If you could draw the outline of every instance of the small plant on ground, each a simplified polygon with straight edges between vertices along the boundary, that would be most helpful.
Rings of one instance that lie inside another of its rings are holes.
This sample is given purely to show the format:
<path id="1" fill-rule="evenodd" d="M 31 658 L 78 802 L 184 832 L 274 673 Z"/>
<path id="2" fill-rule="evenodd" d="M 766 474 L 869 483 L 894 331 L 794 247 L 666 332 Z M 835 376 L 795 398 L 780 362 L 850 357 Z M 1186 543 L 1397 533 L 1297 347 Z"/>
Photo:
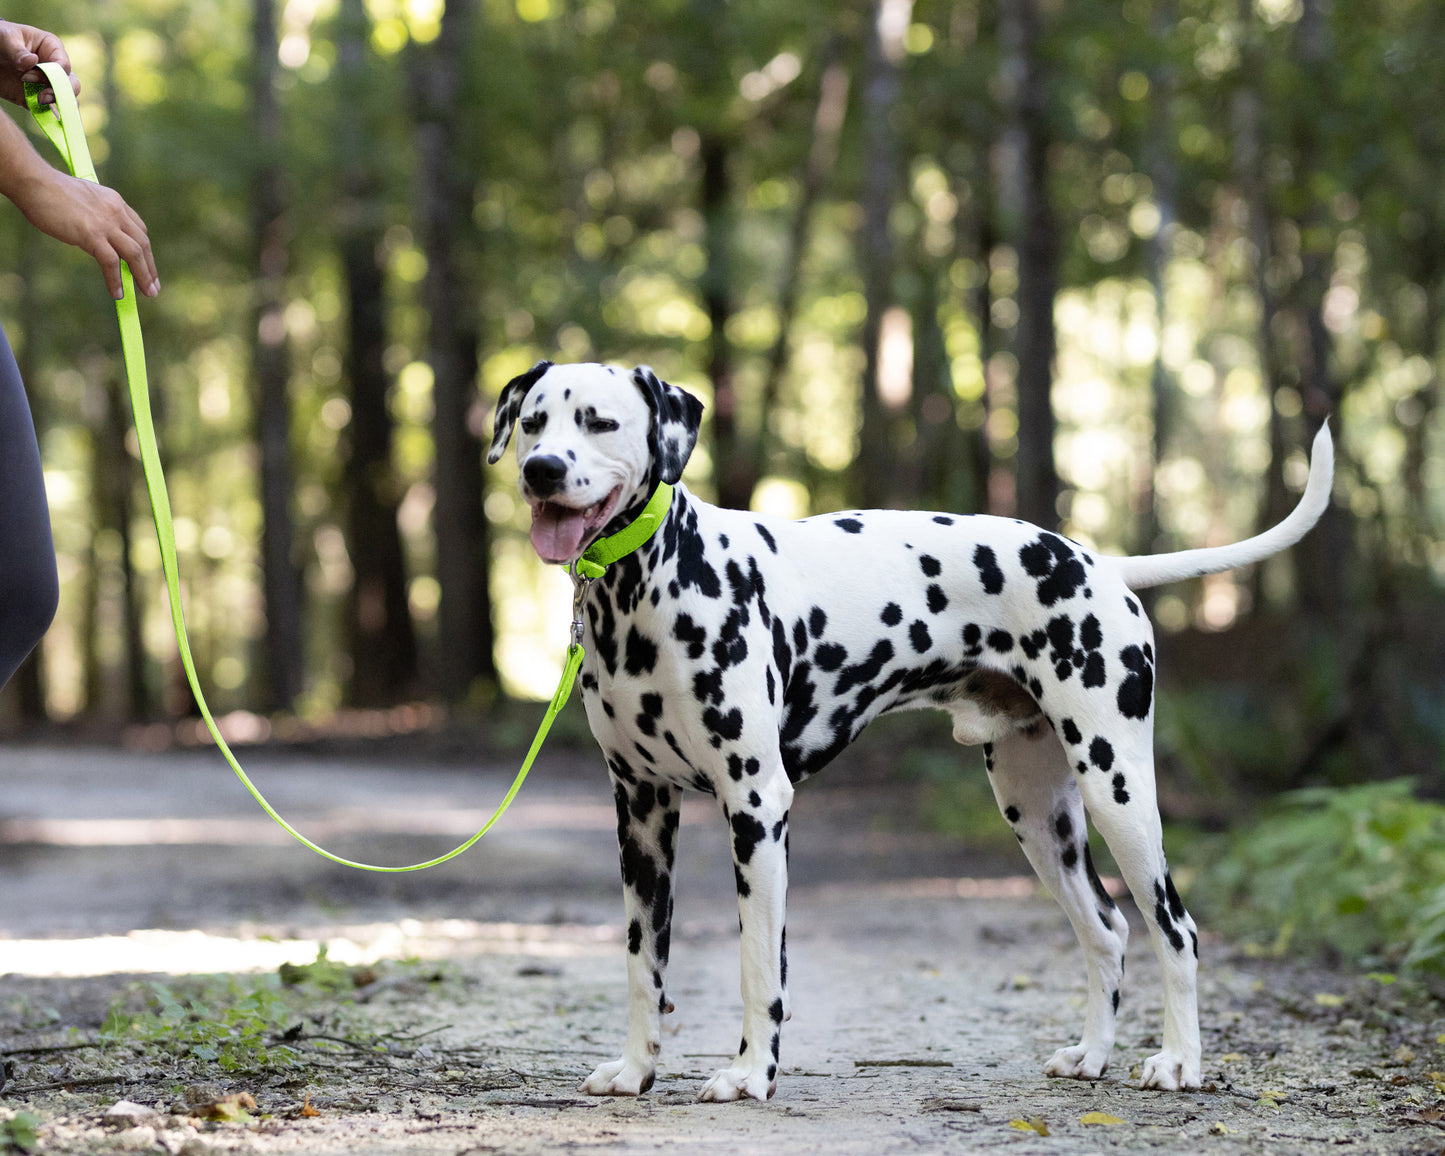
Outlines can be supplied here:
<path id="1" fill-rule="evenodd" d="M 1273 952 L 1322 950 L 1352 965 L 1383 965 L 1415 971 L 1445 973 L 1445 805 L 1416 799 L 1409 779 L 1343 788 L 1317 788 L 1285 794 L 1270 813 L 1229 834 L 1225 852 L 1199 873 L 1190 897 L 1218 927 L 1236 934 L 1263 936 Z"/>

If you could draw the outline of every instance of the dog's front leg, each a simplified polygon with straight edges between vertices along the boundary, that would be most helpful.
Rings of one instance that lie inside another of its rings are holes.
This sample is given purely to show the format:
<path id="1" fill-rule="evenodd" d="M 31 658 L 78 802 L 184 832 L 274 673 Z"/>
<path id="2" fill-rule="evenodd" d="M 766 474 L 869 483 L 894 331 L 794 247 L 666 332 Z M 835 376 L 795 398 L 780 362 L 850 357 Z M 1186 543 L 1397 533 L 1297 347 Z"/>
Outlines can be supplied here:
<path id="1" fill-rule="evenodd" d="M 673 1010 L 664 993 L 664 977 L 669 953 L 672 910 L 672 875 L 681 801 L 680 790 L 661 781 L 635 776 L 629 770 L 625 778 L 612 770 L 618 821 L 618 840 L 627 919 L 629 1012 L 627 1041 L 621 1059 L 599 1065 L 578 1090 L 595 1095 L 639 1095 L 649 1090 L 654 1082 L 657 1056 L 660 1050 L 661 1014 Z"/>
<path id="2" fill-rule="evenodd" d="M 744 1016 L 742 1038 L 734 1063 L 714 1074 L 701 1091 L 700 1100 L 727 1101 L 743 1098 L 768 1099 L 776 1091 L 781 1025 L 787 1016 L 785 937 L 784 929 L 787 880 L 788 815 L 794 791 L 777 759 L 771 769 L 728 785 L 729 789 L 721 793 L 726 817 L 730 823 L 740 914 L 741 944 L 741 982 Z"/>

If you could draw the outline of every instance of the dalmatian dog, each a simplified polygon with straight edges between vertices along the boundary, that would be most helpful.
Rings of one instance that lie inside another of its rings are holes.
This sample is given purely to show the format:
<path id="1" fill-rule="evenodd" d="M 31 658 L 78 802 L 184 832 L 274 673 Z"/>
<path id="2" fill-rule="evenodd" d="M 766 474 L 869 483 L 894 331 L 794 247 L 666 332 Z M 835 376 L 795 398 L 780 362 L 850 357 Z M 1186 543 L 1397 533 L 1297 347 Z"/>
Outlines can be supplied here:
<path id="1" fill-rule="evenodd" d="M 1133 590 L 1260 561 L 1302 538 L 1330 499 L 1334 452 L 1327 426 L 1315 440 L 1307 486 L 1299 506 L 1278 526 L 1237 545 L 1134 558 L 1106 557 L 1052 532 L 1006 517 L 897 511 L 853 511 L 792 521 L 711 506 L 677 483 L 665 521 L 645 545 L 613 565 L 586 592 L 582 700 L 614 785 L 627 922 L 628 1028 L 622 1056 L 599 1066 L 580 1088 L 597 1095 L 640 1095 L 655 1082 L 673 906 L 672 878 L 682 792 L 691 788 L 716 797 L 730 830 L 741 921 L 743 1022 L 737 1055 L 701 1089 L 701 1100 L 767 1099 L 777 1090 L 781 1026 L 789 1017 L 785 926 L 789 810 L 797 783 L 819 771 L 883 712 L 933 707 L 951 714 L 956 741 L 981 746 L 996 800 L 1042 883 L 1065 910 L 1083 950 L 1088 986 L 1082 1038 L 1055 1053 L 1043 1068 L 1047 1075 L 1097 1080 L 1111 1063 L 1128 925 L 1089 860 L 1086 811 L 1115 856 L 1163 965 L 1163 1049 L 1143 1064 L 1142 1086 L 1173 1091 L 1200 1087 L 1201 1055 L 1196 1000 L 1197 933 L 1166 868 L 1153 776 L 1152 728 L 1156 657 L 1152 629 Z M 661 482 L 676 484 L 698 435 L 702 404 L 650 371 L 543 361 L 504 387 L 488 461 L 498 461 L 516 430 L 521 492 L 532 511 L 531 544 L 546 563 L 571 564 L 593 540 L 629 524 Z"/>

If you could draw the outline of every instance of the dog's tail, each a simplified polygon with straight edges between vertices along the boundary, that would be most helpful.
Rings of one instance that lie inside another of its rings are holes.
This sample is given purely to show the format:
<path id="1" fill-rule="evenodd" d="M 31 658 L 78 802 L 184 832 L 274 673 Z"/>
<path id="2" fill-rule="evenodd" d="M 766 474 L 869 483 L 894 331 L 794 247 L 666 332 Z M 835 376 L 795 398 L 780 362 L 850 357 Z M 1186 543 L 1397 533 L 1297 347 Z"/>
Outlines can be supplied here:
<path id="1" fill-rule="evenodd" d="M 1132 589 L 1146 588 L 1197 576 L 1229 570 L 1260 561 L 1285 549 L 1300 540 L 1315 524 L 1328 506 L 1332 489 L 1334 450 L 1327 422 L 1314 439 L 1306 488 L 1298 505 L 1283 521 L 1259 535 L 1228 546 L 1194 549 L 1171 553 L 1113 559 L 1126 585 Z"/>

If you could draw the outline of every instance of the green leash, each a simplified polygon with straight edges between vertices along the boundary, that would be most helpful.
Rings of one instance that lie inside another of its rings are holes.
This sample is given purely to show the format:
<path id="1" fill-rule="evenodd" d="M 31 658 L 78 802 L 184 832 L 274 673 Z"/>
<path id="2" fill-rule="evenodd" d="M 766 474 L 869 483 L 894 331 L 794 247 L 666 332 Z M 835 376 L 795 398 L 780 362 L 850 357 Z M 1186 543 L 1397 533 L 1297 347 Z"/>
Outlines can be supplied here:
<path id="1" fill-rule="evenodd" d="M 525 780 L 555 718 L 566 703 L 584 657 L 582 609 L 589 584 L 603 573 L 606 566 L 641 546 L 653 535 L 671 505 L 672 487 L 660 484 L 640 518 L 618 533 L 594 543 L 571 569 L 575 590 L 571 639 L 561 680 L 518 773 L 495 813 L 466 842 L 437 858 L 406 866 L 377 866 L 334 855 L 300 833 L 275 810 L 249 778 L 220 733 L 202 691 L 190 649 L 181 600 L 174 528 L 151 411 L 147 373 L 134 284 L 129 268 L 122 261 L 123 299 L 116 301 L 125 365 L 145 478 L 157 533 L 177 644 L 187 679 L 208 731 L 237 777 L 268 816 L 297 841 L 332 863 L 367 871 L 391 873 L 418 871 L 447 862 L 474 846 L 506 812 Z M 52 108 L 40 105 L 41 84 L 26 84 L 27 105 L 36 123 L 57 148 L 73 176 L 99 184 L 69 79 L 57 64 L 40 63 L 57 100 Z"/>

